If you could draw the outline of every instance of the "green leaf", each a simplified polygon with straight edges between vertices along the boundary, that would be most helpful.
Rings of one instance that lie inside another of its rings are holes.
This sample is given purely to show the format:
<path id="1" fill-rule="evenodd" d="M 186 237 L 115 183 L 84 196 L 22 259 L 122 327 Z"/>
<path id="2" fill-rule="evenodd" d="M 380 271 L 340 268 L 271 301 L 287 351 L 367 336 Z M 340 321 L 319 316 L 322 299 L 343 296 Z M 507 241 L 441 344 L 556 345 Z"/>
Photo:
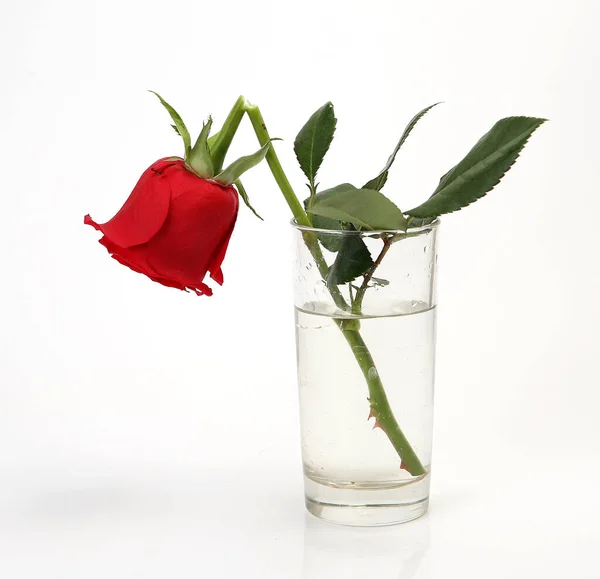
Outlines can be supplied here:
<path id="1" fill-rule="evenodd" d="M 208 138 L 213 121 L 211 117 L 209 117 L 207 122 L 204 124 L 199 136 L 187 159 L 187 162 L 198 175 L 206 179 L 211 179 L 214 175 L 214 169 L 210 151 L 208 145 Z"/>
<path id="2" fill-rule="evenodd" d="M 168 104 L 159 94 L 154 91 L 150 90 L 151 93 L 157 96 L 161 103 L 166 109 L 169 113 L 177 131 L 181 136 L 184 142 L 185 152 L 185 157 L 189 154 L 191 147 L 191 140 L 190 135 L 185 124 L 180 116 L 171 105 Z"/>
<path id="3" fill-rule="evenodd" d="M 330 269 L 326 280 L 329 285 L 340 285 L 352 281 L 367 272 L 373 266 L 373 261 L 370 252 L 359 235 L 346 235 L 342 238 L 340 247 L 335 260 Z"/>
<path id="4" fill-rule="evenodd" d="M 358 189 L 350 184 L 343 184 L 323 192 L 307 211 L 312 214 L 352 223 L 356 226 L 370 230 L 406 230 L 407 222 L 399 208 L 391 201 L 378 191 L 367 189 Z"/>
<path id="5" fill-rule="evenodd" d="M 350 223 L 344 223 L 334 219 L 332 219 L 318 215 L 313 215 L 311 220 L 313 228 L 340 231 L 348 229 L 352 227 Z M 334 253 L 338 251 L 342 240 L 342 236 L 337 234 L 329 234 L 319 233 L 317 236 L 322 245 L 329 251 Z M 304 200 L 304 207 L 307 211 L 310 201 L 310 197 Z M 316 199 L 323 198 L 323 193 L 327 194 L 329 192 L 325 191 L 317 194 Z"/>
<path id="6" fill-rule="evenodd" d="M 380 191 L 386 183 L 388 178 L 389 172 L 388 170 L 384 170 L 376 177 L 367 182 L 364 186 L 364 188 Z"/>
<path id="7" fill-rule="evenodd" d="M 262 217 L 255 210 L 250 203 L 249 198 L 245 189 L 238 178 L 234 183 L 237 189 L 240 196 L 243 200 L 247 207 L 253 212 L 255 216 L 264 221 Z"/>
<path id="8" fill-rule="evenodd" d="M 172 124 L 171 127 L 173 128 L 177 135 L 181 136 L 181 135 L 179 131 L 179 130 L 176 125 Z"/>
<path id="9" fill-rule="evenodd" d="M 241 157 L 231 164 L 213 179 L 218 182 L 225 185 L 232 185 L 243 173 L 252 168 L 262 161 L 265 157 L 271 145 L 272 141 L 279 140 L 274 138 L 270 140 L 257 151 L 250 155 Z"/>
<path id="10" fill-rule="evenodd" d="M 429 224 L 433 223 L 437 217 L 436 215 L 436 217 L 420 218 L 412 218 L 409 222 L 409 228 L 415 228 L 422 227 Z"/>
<path id="11" fill-rule="evenodd" d="M 341 231 L 349 229 L 350 225 L 342 222 L 317 215 L 313 215 L 312 222 L 312 227 L 319 229 L 324 229 L 337 231 Z M 329 251 L 334 253 L 339 251 L 342 240 L 342 235 L 334 234 L 327 234 L 321 233 L 317 235 L 322 245 Z"/>
<path id="12" fill-rule="evenodd" d="M 316 193 L 315 179 L 318 171 L 333 139 L 337 121 L 334 114 L 333 104 L 328 102 L 316 111 L 309 119 L 299 132 L 294 143 L 294 150 L 301 168 L 308 179 L 312 198 Z"/>
<path id="13" fill-rule="evenodd" d="M 440 103 L 435 103 L 422 110 L 413 117 L 406 127 L 401 137 L 392 154 L 389 158 L 385 166 L 379 174 L 379 175 L 364 185 L 364 188 L 380 191 L 387 181 L 389 170 L 395 160 L 397 154 L 407 139 L 413 129 L 417 123 L 427 112 Z"/>
<path id="14" fill-rule="evenodd" d="M 368 271 L 373 262 L 369 251 L 363 239 L 357 235 L 351 235 L 318 233 L 317 237 L 320 243 L 328 250 L 333 253 L 338 253 L 331 267 L 327 280 L 330 285 L 339 285 L 352 280 Z M 344 222 L 314 214 L 312 218 L 312 226 L 316 228 L 338 231 L 355 231 L 355 227 L 350 223 Z M 317 194 L 316 199 L 326 199 L 335 194 L 335 190 L 326 190 Z M 304 205 L 308 207 L 309 199 L 305 199 Z"/>
<path id="15" fill-rule="evenodd" d="M 345 283 L 342 279 L 352 280 L 366 272 L 372 264 L 372 259 L 363 239 L 359 236 L 348 236 L 341 234 L 318 233 L 317 238 L 324 248 L 333 253 L 338 253 L 332 267 L 333 272 L 328 282 L 337 285 Z M 324 229 L 336 231 L 355 231 L 354 226 L 350 223 L 339 221 L 314 214 L 312 218 L 312 227 L 319 229 Z M 322 192 L 316 196 L 317 200 L 322 197 Z M 308 198 L 304 206 L 308 206 Z M 327 196 L 328 191 L 324 192 Z"/>
<path id="16" fill-rule="evenodd" d="M 482 197 L 497 185 L 505 174 L 513 165 L 533 132 L 546 121 L 546 119 L 526 117 L 510 117 L 499 120 L 477 143 L 461 162 L 442 177 L 437 188 L 427 201 L 406 213 L 418 218 L 429 218 L 459 210 Z"/>

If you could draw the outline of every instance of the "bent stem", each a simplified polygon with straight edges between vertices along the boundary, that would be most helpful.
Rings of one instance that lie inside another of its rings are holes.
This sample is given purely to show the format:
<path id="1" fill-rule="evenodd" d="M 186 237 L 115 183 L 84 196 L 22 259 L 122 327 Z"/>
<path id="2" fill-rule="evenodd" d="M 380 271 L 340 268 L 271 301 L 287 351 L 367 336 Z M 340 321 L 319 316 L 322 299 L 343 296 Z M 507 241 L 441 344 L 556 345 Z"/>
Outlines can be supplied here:
<path id="1" fill-rule="evenodd" d="M 267 163 L 287 203 L 291 210 L 295 220 L 299 225 L 311 227 L 312 224 L 287 178 L 273 146 L 271 146 L 266 156 Z M 246 111 L 253 127 L 261 147 L 271 139 L 259 108 L 246 102 Z M 321 276 L 325 279 L 329 269 L 318 244 L 317 236 L 309 231 L 303 231 L 303 238 L 314 259 Z M 341 293 L 337 287 L 329 287 L 330 292 L 337 306 L 343 310 L 347 310 L 348 306 Z"/>
<path id="2" fill-rule="evenodd" d="M 338 319 L 334 320 L 349 344 L 368 385 L 371 414 L 376 419 L 376 423 L 387 436 L 401 459 L 401 466 L 414 476 L 422 476 L 427 472 L 400 427 L 393 413 L 372 356 L 359 331 L 359 321 L 355 319 Z M 234 106 L 226 124 L 218 136 L 226 143 L 230 143 L 240 121 L 239 110 L 243 109 L 248 115 L 261 147 L 271 139 L 259 108 L 240 97 Z M 265 159 L 298 225 L 310 227 L 312 224 L 287 178 L 275 151 L 274 147 L 270 147 Z M 306 245 L 314 259 L 321 276 L 325 280 L 329 271 L 329 267 L 320 249 L 317 236 L 312 232 L 303 230 L 302 234 Z M 329 291 L 336 305 L 343 311 L 348 311 L 348 306 L 338 287 L 327 285 Z M 361 289 L 360 304 L 375 269 L 374 267 L 369 278 L 365 280 Z M 379 265 L 389 248 L 387 244 L 375 264 Z"/>
<path id="3" fill-rule="evenodd" d="M 225 121 L 221 130 L 207 140 L 210 150 L 215 176 L 222 170 L 225 157 L 234 136 L 245 113 L 246 99 L 241 95 L 236 101 Z"/>

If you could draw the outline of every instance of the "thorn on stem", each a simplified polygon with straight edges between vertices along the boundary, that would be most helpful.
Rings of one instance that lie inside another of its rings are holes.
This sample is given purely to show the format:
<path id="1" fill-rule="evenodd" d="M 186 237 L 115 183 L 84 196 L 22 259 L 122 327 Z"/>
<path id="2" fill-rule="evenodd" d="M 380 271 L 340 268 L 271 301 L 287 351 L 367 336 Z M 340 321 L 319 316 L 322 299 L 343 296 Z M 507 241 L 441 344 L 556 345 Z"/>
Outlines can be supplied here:
<path id="1" fill-rule="evenodd" d="M 375 422 L 373 427 L 373 431 L 375 428 L 379 428 L 383 430 L 377 418 L 375 411 L 373 407 L 371 407 L 370 410 L 367 420 L 370 420 L 371 418 L 375 418 Z"/>

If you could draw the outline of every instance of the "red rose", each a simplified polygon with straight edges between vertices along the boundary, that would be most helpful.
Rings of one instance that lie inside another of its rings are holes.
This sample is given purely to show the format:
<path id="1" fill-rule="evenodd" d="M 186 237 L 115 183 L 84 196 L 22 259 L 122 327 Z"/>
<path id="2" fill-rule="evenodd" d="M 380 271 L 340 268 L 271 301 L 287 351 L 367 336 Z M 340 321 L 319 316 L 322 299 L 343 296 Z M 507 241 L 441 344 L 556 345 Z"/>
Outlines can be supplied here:
<path id="1" fill-rule="evenodd" d="M 111 220 L 101 225 L 94 222 L 88 214 L 83 221 L 105 234 L 99 241 L 117 261 L 161 284 L 183 290 L 191 289 L 199 295 L 212 295 L 212 290 L 203 281 L 207 273 L 219 284 L 223 283 L 221 266 L 237 217 L 239 203 L 236 188 L 199 177 L 186 168 L 183 160 L 170 158 L 157 161 L 144 172 L 125 204 Z"/>

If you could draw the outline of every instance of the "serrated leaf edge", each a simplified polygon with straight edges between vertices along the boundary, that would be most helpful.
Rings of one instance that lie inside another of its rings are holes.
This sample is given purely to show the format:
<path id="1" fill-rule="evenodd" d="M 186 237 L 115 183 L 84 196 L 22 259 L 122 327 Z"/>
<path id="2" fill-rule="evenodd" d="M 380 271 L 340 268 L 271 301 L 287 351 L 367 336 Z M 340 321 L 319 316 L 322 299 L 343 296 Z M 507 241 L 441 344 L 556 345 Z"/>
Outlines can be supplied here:
<path id="1" fill-rule="evenodd" d="M 406 141 L 420 119 L 426 115 L 433 108 L 441 103 L 441 101 L 429 106 L 423 109 L 411 119 L 405 128 L 393 152 L 388 159 L 384 167 L 379 174 L 364 185 L 363 188 L 381 190 L 387 181 L 390 168 L 394 162 L 399 151 Z"/>
<path id="2" fill-rule="evenodd" d="M 482 198 L 497 186 L 507 173 L 513 166 L 519 158 L 522 151 L 534 133 L 544 123 L 549 119 L 540 118 L 532 130 L 524 131 L 514 138 L 500 149 L 483 159 L 463 173 L 453 181 L 451 185 L 454 185 L 458 180 L 469 181 L 463 177 L 474 171 L 480 164 L 484 163 L 492 157 L 498 155 L 500 150 L 505 149 L 505 155 L 510 150 L 510 146 L 520 139 L 526 134 L 529 133 L 527 137 L 516 151 L 516 155 L 513 161 L 491 186 L 472 199 L 472 200 L 456 208 L 441 212 L 432 212 L 423 213 L 422 211 L 426 208 L 428 203 L 440 194 L 447 185 L 440 186 L 445 178 L 452 172 L 453 168 L 448 171 L 440 180 L 438 187 L 426 202 L 404 213 L 422 219 L 435 218 L 441 215 L 457 212 Z M 518 116 L 513 118 L 533 119 L 535 117 Z M 486 133 L 474 146 L 471 150 L 488 134 Z"/>
<path id="3" fill-rule="evenodd" d="M 308 187 L 311 192 L 311 196 L 314 196 L 316 189 L 315 180 L 318 172 L 321 166 L 325 156 L 329 150 L 334 137 L 337 125 L 337 119 L 335 116 L 333 105 L 330 100 L 326 104 L 321 107 L 312 115 L 299 132 L 294 142 L 294 152 L 301 169 L 309 181 Z M 298 152 L 298 148 L 297 144 L 301 133 L 304 128 L 312 119 L 318 113 L 324 114 L 331 111 L 333 116 L 333 127 L 321 159 L 315 169 L 314 164 L 314 149 L 316 140 L 315 137 L 319 122 L 315 122 L 311 128 L 309 158 L 309 167 L 305 170 L 303 163 Z"/>

